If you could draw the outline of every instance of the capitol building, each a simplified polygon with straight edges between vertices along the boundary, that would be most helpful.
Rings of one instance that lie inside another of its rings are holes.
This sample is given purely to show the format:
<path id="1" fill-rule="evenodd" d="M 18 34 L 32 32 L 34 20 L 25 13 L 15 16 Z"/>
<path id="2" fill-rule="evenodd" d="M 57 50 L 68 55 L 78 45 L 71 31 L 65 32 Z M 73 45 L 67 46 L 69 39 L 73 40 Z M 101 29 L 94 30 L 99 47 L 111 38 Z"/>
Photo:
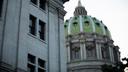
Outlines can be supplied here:
<path id="1" fill-rule="evenodd" d="M 70 0 L 0 0 L 0 72 L 102 72 L 101 69 L 101 65 L 105 64 L 112 65 L 117 62 L 120 61 L 120 56 L 119 47 L 114 45 L 113 42 L 110 31 L 104 23 L 96 18 L 88 15 L 86 10 L 79 0 L 78 5 L 75 9 L 74 14 L 74 16 L 64 21 L 64 17 L 66 13 L 63 4 Z"/>
<path id="2" fill-rule="evenodd" d="M 68 72 L 102 72 L 101 69 L 101 65 L 105 64 L 112 65 L 117 62 L 120 61 L 120 56 L 119 47 L 114 45 L 113 43 L 114 41 L 112 39 L 111 34 L 109 30 L 105 24 L 104 25 L 103 21 L 99 20 L 95 17 L 90 16 L 88 15 L 86 10 L 79 0 L 78 5 L 75 9 L 74 14 L 74 16 L 69 19 L 66 20 L 64 25 L 65 33 L 66 42 L 67 58 L 67 64 Z"/>

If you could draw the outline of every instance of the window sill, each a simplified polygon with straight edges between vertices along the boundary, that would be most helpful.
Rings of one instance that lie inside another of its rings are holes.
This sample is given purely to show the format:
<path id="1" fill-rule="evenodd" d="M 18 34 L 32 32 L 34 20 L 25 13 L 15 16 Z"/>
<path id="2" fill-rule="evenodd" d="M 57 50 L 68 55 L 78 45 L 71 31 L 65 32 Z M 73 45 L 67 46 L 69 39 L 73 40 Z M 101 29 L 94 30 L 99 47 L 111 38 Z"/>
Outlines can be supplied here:
<path id="1" fill-rule="evenodd" d="M 35 63 L 28 62 L 28 64 L 35 66 Z"/>
<path id="2" fill-rule="evenodd" d="M 41 11 L 45 13 L 46 13 L 46 8 L 45 10 L 39 7 L 38 7 L 40 11 Z"/>
<path id="3" fill-rule="evenodd" d="M 38 5 L 34 4 L 35 3 L 30 2 L 30 4 L 37 8 L 38 8 Z"/>
<path id="4" fill-rule="evenodd" d="M 41 11 L 45 13 L 46 13 L 46 9 L 44 10 L 37 5 L 31 2 L 30 3 L 30 4 L 37 8 Z"/>
<path id="5" fill-rule="evenodd" d="M 43 40 L 36 36 L 29 33 L 28 34 L 28 35 L 36 39 L 37 39 L 42 42 L 46 44 L 47 44 L 46 41 Z"/>

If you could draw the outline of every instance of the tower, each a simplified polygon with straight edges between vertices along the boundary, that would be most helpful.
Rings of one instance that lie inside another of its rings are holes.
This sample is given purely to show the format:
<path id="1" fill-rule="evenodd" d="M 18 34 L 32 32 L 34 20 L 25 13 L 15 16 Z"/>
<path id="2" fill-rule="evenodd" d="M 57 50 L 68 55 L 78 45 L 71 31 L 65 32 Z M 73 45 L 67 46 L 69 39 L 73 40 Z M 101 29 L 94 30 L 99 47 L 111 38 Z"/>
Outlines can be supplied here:
<path id="1" fill-rule="evenodd" d="M 74 16 L 69 19 L 65 21 L 65 26 L 64 24 L 65 32 L 66 44 L 67 54 L 68 62 L 67 64 L 68 68 L 68 72 L 102 72 L 101 69 L 101 65 L 106 64 L 110 65 L 114 65 L 114 63 L 118 62 L 120 59 L 119 47 L 114 45 L 113 43 L 114 41 L 112 40 L 110 32 L 106 25 L 101 21 L 94 17 L 87 15 L 87 11 L 86 10 L 79 0 L 78 5 L 75 9 L 74 14 Z"/>
<path id="2" fill-rule="evenodd" d="M 64 32 L 63 25 L 63 18 L 66 12 L 64 11 L 63 7 L 63 3 L 64 3 L 69 0 L 0 0 L 0 72 L 66 72 L 66 59 L 64 58 L 65 56 L 64 41 L 64 37 L 63 30 Z"/>

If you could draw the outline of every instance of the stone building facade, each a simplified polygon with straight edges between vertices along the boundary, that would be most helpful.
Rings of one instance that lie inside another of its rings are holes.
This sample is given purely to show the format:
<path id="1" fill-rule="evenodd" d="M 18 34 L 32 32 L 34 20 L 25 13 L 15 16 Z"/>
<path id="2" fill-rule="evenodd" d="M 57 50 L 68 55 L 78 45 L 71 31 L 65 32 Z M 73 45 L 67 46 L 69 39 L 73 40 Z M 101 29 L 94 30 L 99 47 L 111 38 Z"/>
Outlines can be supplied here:
<path id="1" fill-rule="evenodd" d="M 64 44 L 64 35 L 63 30 L 64 32 L 63 23 L 63 18 L 66 12 L 64 11 L 63 7 L 63 3 L 64 3 L 69 0 L 0 0 L 0 72 L 66 72 L 66 60 Z"/>
<path id="2" fill-rule="evenodd" d="M 117 62 L 120 61 L 120 56 L 119 47 L 114 45 L 113 43 L 114 41 L 112 40 L 110 32 L 106 25 L 101 21 L 95 18 L 88 15 L 86 10 L 82 5 L 80 1 L 81 0 L 79 0 L 78 5 L 75 9 L 74 13 L 74 17 L 72 17 L 69 19 L 65 21 L 65 26 L 64 24 L 65 32 L 66 42 L 67 56 L 67 60 L 68 60 L 67 64 L 68 68 L 68 72 L 102 72 L 101 69 L 101 65 L 106 64 L 113 65 Z"/>

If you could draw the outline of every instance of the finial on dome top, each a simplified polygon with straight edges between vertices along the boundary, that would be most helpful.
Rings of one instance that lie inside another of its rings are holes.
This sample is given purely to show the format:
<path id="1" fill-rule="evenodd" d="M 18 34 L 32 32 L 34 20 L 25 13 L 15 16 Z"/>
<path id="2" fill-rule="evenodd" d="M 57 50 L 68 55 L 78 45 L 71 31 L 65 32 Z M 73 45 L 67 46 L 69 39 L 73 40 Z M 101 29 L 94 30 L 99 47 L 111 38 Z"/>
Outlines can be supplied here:
<path id="1" fill-rule="evenodd" d="M 81 0 L 78 1 L 78 6 L 82 6 L 81 1 Z"/>
<path id="2" fill-rule="evenodd" d="M 78 6 L 76 7 L 74 12 L 74 16 L 85 15 L 87 15 L 87 11 L 85 9 L 83 5 L 82 7 L 81 0 L 78 1 Z"/>

